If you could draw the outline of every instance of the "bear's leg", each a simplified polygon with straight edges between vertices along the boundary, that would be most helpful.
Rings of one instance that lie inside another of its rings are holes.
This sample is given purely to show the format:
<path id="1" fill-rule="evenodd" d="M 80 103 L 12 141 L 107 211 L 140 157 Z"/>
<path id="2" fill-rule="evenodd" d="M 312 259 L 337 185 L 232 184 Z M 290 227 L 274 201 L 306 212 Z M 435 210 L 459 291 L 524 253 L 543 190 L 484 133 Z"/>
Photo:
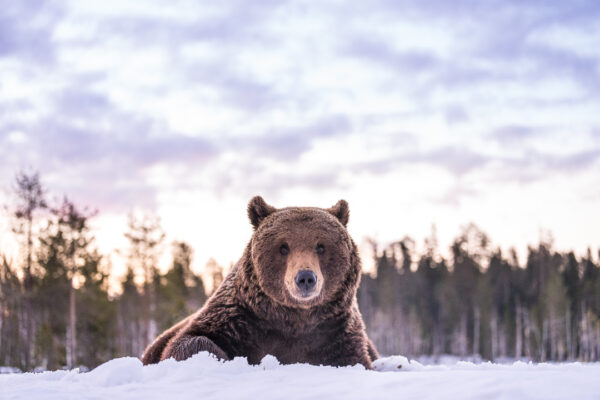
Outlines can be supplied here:
<path id="1" fill-rule="evenodd" d="M 184 360 L 202 351 L 207 351 L 221 360 L 229 360 L 229 358 L 223 350 L 210 339 L 204 336 L 181 335 L 174 338 L 166 347 L 162 355 L 162 360 L 172 357 L 178 361 Z"/>
<path id="2" fill-rule="evenodd" d="M 370 338 L 367 338 L 368 353 L 371 360 L 372 361 L 374 361 L 378 359 L 379 357 L 379 355 L 373 343 Z"/>
<path id="3" fill-rule="evenodd" d="M 369 341 L 364 335 L 348 335 L 340 334 L 337 338 L 326 345 L 320 348 L 319 354 L 319 358 L 312 363 L 317 365 L 321 364 L 333 366 L 349 366 L 358 364 L 362 364 L 366 369 L 371 370 L 373 369 L 371 362 Z"/>
<path id="4" fill-rule="evenodd" d="M 165 348 L 171 339 L 178 334 L 182 327 L 186 325 L 189 317 L 178 323 L 162 334 L 151 344 L 146 348 L 142 356 L 142 361 L 144 365 L 152 364 L 157 363 L 161 360 L 161 356 Z"/>
<path id="5" fill-rule="evenodd" d="M 141 359 L 143 364 L 145 365 L 158 363 L 161 359 L 161 355 L 165 347 L 168 342 L 176 332 L 168 332 L 162 335 L 153 342 L 144 352 Z"/>
<path id="6" fill-rule="evenodd" d="M 363 352 L 357 349 L 357 351 L 353 352 L 339 354 L 336 356 L 329 359 L 326 365 L 337 366 L 350 366 L 358 364 L 362 364 L 366 369 L 371 370 L 373 369 L 372 365 L 372 361 L 367 351 Z"/>

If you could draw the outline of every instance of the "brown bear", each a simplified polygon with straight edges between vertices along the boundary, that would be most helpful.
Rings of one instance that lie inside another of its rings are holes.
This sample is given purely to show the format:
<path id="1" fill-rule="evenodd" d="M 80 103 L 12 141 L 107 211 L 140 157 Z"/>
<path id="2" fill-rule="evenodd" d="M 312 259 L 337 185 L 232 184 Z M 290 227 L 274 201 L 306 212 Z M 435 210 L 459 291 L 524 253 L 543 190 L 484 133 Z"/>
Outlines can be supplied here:
<path id="1" fill-rule="evenodd" d="M 361 364 L 368 369 L 372 369 L 371 362 L 379 356 L 368 336 L 355 299 L 361 273 L 361 264 L 356 246 L 346 228 L 349 217 L 349 208 L 345 199 L 328 209 L 312 207 L 290 207 L 277 209 L 267 204 L 259 195 L 249 202 L 248 214 L 255 231 L 242 256 L 220 286 L 202 308 L 160 335 L 144 352 L 142 359 L 145 366 L 171 357 L 181 361 L 201 351 L 208 351 L 224 361 L 239 356 L 247 357 L 249 363 L 257 365 L 266 354 L 274 355 L 281 363 L 309 363 L 315 365 L 343 366 Z"/>

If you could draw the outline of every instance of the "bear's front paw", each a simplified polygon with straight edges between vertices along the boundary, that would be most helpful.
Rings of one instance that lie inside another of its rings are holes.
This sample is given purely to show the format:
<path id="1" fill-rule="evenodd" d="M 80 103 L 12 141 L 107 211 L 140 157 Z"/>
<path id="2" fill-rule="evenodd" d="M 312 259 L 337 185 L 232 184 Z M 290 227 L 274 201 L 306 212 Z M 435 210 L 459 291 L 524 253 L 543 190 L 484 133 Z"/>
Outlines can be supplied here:
<path id="1" fill-rule="evenodd" d="M 221 360 L 229 360 L 229 358 L 223 350 L 211 340 L 204 336 L 188 336 L 180 338 L 173 343 L 170 349 L 169 354 L 165 354 L 165 358 L 172 357 L 179 361 L 184 360 L 202 351 L 207 351 Z"/>

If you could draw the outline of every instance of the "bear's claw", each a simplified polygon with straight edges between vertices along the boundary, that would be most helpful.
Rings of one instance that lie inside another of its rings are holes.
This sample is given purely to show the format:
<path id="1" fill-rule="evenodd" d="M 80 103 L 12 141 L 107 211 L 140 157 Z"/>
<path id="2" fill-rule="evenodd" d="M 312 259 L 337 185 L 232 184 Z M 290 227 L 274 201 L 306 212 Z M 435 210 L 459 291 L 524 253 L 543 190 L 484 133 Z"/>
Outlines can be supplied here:
<path id="1" fill-rule="evenodd" d="M 162 359 L 173 357 L 175 360 L 180 361 L 184 360 L 202 351 L 207 351 L 221 360 L 231 360 L 224 351 L 210 339 L 204 336 L 183 336 L 185 337 L 176 338 L 174 343 L 170 344 L 163 355 Z"/>

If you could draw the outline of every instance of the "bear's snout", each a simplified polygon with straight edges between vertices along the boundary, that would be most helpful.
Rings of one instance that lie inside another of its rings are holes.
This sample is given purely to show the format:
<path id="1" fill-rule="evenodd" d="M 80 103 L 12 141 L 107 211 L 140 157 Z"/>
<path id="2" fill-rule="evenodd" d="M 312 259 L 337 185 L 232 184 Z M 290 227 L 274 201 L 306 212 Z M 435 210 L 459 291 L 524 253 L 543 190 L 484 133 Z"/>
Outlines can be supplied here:
<path id="1" fill-rule="evenodd" d="M 317 275 L 313 271 L 309 270 L 302 270 L 297 273 L 294 279 L 297 286 L 300 290 L 303 296 L 308 296 L 315 287 L 317 283 Z"/>
<path id="2" fill-rule="evenodd" d="M 302 307 L 308 307 L 315 304 L 315 299 L 321 299 L 321 294 L 325 280 L 320 267 L 319 256 L 315 251 L 307 250 L 296 250 L 292 249 L 287 257 L 286 268 L 284 283 L 288 293 L 291 297 L 293 302 Z"/>

